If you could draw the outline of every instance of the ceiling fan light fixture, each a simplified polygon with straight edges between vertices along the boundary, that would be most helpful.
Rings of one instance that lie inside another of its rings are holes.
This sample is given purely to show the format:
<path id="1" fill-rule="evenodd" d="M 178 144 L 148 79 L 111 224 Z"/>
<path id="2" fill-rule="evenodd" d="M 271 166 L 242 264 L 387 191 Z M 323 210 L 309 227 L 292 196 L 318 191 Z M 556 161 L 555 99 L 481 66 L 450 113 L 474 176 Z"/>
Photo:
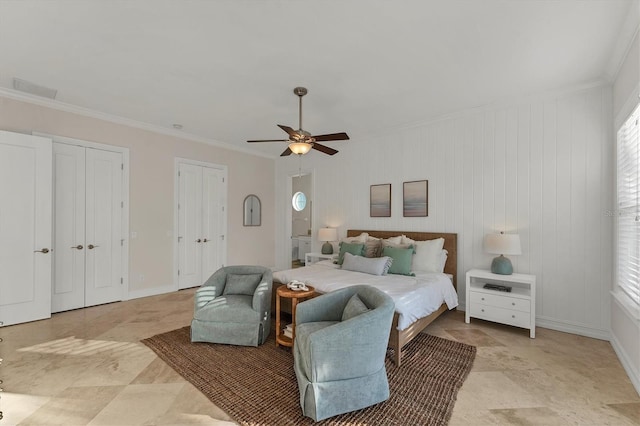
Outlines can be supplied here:
<path id="1" fill-rule="evenodd" d="M 302 155 L 306 154 L 311 150 L 312 146 L 310 143 L 304 142 L 297 142 L 293 141 L 295 142 L 291 142 L 288 146 L 292 153 L 300 155 Z"/>

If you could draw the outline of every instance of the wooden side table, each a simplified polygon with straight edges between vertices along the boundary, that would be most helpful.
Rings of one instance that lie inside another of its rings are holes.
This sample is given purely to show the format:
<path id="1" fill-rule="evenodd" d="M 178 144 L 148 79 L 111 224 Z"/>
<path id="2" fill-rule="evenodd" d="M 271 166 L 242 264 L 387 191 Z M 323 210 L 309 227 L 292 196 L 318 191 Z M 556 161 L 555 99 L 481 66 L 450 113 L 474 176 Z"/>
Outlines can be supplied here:
<path id="1" fill-rule="evenodd" d="M 286 285 L 281 285 L 276 291 L 276 346 L 280 345 L 288 347 L 293 347 L 295 336 L 295 324 L 296 308 L 299 301 L 314 295 L 315 291 L 314 287 L 308 286 L 308 291 L 295 291 L 287 288 Z M 287 298 L 291 299 L 292 313 L 291 311 L 292 321 L 292 337 L 288 337 L 284 335 L 281 323 L 281 312 L 280 299 L 282 298 Z"/>

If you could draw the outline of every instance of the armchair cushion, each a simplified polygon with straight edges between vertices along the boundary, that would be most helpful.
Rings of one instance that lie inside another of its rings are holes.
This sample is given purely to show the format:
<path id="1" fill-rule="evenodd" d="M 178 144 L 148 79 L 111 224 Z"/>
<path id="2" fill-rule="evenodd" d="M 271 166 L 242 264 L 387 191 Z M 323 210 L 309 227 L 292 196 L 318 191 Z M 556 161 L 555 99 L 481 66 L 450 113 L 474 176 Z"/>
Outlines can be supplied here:
<path id="1" fill-rule="evenodd" d="M 253 296 L 254 293 L 257 286 L 260 282 L 262 278 L 262 274 L 235 274 L 229 273 L 227 275 L 225 287 L 222 295 L 244 295 Z"/>
<path id="2" fill-rule="evenodd" d="M 368 311 L 369 309 L 360 298 L 358 294 L 354 294 L 349 300 L 346 305 L 343 312 L 342 317 L 342 321 L 345 321 Z"/>
<path id="3" fill-rule="evenodd" d="M 255 323 L 260 322 L 260 311 L 255 311 L 252 307 L 252 296 L 240 295 L 225 295 L 213 300 L 203 308 L 194 312 L 194 319 L 205 321 L 245 323 Z"/>

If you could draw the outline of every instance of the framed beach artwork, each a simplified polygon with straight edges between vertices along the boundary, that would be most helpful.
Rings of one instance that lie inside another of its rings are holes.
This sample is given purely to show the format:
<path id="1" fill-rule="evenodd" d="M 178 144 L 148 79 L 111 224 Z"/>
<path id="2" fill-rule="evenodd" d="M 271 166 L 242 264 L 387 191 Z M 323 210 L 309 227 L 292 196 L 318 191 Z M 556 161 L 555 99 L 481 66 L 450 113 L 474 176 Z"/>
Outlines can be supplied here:
<path id="1" fill-rule="evenodd" d="M 391 217 L 391 184 L 381 184 L 379 185 L 370 185 L 370 217 Z"/>
<path id="2" fill-rule="evenodd" d="M 422 180 L 420 181 L 403 182 L 403 217 L 424 217 L 428 216 L 428 180 Z"/>

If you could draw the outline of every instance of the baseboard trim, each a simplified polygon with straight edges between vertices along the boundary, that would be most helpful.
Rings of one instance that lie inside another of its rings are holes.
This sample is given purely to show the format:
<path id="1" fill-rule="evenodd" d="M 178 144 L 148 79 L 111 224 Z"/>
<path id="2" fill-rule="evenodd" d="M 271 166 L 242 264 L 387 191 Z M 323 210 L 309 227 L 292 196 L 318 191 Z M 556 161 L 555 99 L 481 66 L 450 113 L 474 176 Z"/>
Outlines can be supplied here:
<path id="1" fill-rule="evenodd" d="M 619 360 L 626 372 L 629 378 L 637 393 L 640 395 L 640 373 L 634 368 L 634 364 L 630 360 L 627 354 L 624 350 L 622 346 L 614 334 L 611 334 L 610 342 Z"/>
<path id="2" fill-rule="evenodd" d="M 545 317 L 536 317 L 536 327 L 540 327 L 549 329 L 583 336 L 608 341 L 610 340 L 611 334 L 609 330 L 596 329 L 579 324 L 562 321 Z M 465 303 L 460 303 L 457 308 L 457 310 L 466 311 Z"/>
<path id="3" fill-rule="evenodd" d="M 143 289 L 139 290 L 130 291 L 126 300 L 130 300 L 140 298 L 152 296 L 174 292 L 178 290 L 174 285 L 167 285 L 163 286 Z"/>

